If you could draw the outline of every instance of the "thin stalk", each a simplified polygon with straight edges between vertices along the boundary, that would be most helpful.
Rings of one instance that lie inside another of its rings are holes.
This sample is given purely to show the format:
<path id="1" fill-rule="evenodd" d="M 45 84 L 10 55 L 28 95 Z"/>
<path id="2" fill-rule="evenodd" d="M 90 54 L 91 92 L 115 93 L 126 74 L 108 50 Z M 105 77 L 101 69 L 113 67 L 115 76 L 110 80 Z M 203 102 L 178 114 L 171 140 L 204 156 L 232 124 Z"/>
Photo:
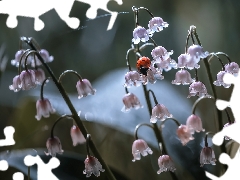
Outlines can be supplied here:
<path id="1" fill-rule="evenodd" d="M 166 147 L 161 133 L 160 133 L 158 128 L 157 123 L 154 123 L 153 125 L 153 129 L 159 145 L 160 143 L 162 147 L 162 151 L 167 153 Z M 151 117 L 152 109 L 151 102 L 149 96 L 146 85 L 142 85 L 145 97 L 147 104 L 148 110 Z M 174 174 L 176 173 L 170 172 L 170 174 L 173 180 L 178 180 L 177 176 Z"/>
<path id="2" fill-rule="evenodd" d="M 30 166 L 28 166 L 28 180 L 30 180 Z"/>
<path id="3" fill-rule="evenodd" d="M 209 65 L 210 63 L 210 62 L 213 58 L 213 56 L 217 57 L 218 60 L 221 64 L 223 72 L 225 69 L 223 62 L 216 53 L 211 53 L 211 55 L 208 60 Z"/>
<path id="4" fill-rule="evenodd" d="M 57 119 L 53 125 L 52 129 L 51 130 L 51 138 L 54 138 L 54 132 L 53 134 L 54 130 L 54 129 L 57 123 L 61 120 L 65 118 L 72 118 L 72 116 L 70 115 L 62 115 L 61 117 Z"/>
<path id="5" fill-rule="evenodd" d="M 87 138 L 87 134 L 89 134 L 78 114 L 73 105 L 69 97 L 66 92 L 61 83 L 59 83 L 56 77 L 50 67 L 46 64 L 41 56 L 37 52 L 37 57 L 38 57 L 42 64 L 50 75 L 63 98 L 64 99 L 72 114 L 72 117 L 75 121 L 77 125 L 81 130 L 82 134 L 84 135 L 85 139 Z M 101 156 L 94 143 L 92 142 L 94 141 L 90 141 L 89 144 L 90 147 L 92 152 L 102 165 L 106 171 L 107 177 L 110 180 L 116 180 L 116 179 L 107 165 Z M 38 50 L 32 42 L 33 38 L 28 39 L 30 40 L 24 38 L 23 40 L 34 50 Z"/>
<path id="6" fill-rule="evenodd" d="M 60 76 L 58 80 L 59 83 L 61 83 L 61 79 L 67 74 L 69 73 L 74 74 L 78 77 L 81 82 L 82 80 L 82 78 L 80 74 L 75 71 L 71 70 L 67 70 L 63 72 Z"/>
<path id="7" fill-rule="evenodd" d="M 45 99 L 44 98 L 43 93 L 44 86 L 45 84 L 48 80 L 49 79 L 51 78 L 49 77 L 48 77 L 42 82 L 41 86 L 40 95 L 41 100 Z"/>
<path id="8" fill-rule="evenodd" d="M 135 140 L 139 139 L 138 138 L 138 134 L 137 136 L 138 129 L 142 126 L 146 126 L 151 128 L 152 130 L 153 128 L 154 127 L 150 124 L 144 123 L 140 123 L 142 124 L 138 124 L 135 129 L 134 136 L 135 134 Z"/>

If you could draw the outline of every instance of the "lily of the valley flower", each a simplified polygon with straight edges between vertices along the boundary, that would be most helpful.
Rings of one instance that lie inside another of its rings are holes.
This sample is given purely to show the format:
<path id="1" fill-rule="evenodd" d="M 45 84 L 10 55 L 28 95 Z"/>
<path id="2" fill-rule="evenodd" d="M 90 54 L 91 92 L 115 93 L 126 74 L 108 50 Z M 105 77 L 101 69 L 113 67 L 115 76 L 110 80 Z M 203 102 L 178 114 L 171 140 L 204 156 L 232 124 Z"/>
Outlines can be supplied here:
<path id="1" fill-rule="evenodd" d="M 139 140 L 135 140 L 133 143 L 132 148 L 132 152 L 134 159 L 131 161 L 136 162 L 134 161 L 139 160 L 141 159 L 141 155 L 143 156 L 147 156 L 148 154 L 152 154 L 153 152 L 148 146 L 146 142 L 142 139 L 137 139 Z"/>
<path id="2" fill-rule="evenodd" d="M 203 167 L 205 163 L 206 164 L 209 164 L 216 165 L 215 162 L 216 162 L 215 155 L 215 154 L 212 148 L 210 147 L 204 147 L 201 152 L 200 157 L 200 167 Z"/>
<path id="3" fill-rule="evenodd" d="M 127 93 L 129 94 L 125 94 L 123 98 L 124 107 L 122 108 L 122 112 L 129 112 L 131 108 L 133 108 L 138 109 L 143 107 L 140 102 L 136 95 L 135 95 L 132 93 Z"/>
<path id="4" fill-rule="evenodd" d="M 20 79 L 22 87 L 22 90 L 31 90 L 29 89 L 34 88 L 36 87 L 36 83 L 35 72 L 33 70 L 29 70 L 25 71 L 26 70 L 22 71 L 20 75 Z"/>
<path id="5" fill-rule="evenodd" d="M 193 114 L 189 116 L 186 122 L 186 125 L 188 128 L 189 129 L 192 131 L 192 134 L 195 130 L 196 132 L 205 131 L 202 127 L 202 121 L 200 117 L 194 114 Z"/>
<path id="6" fill-rule="evenodd" d="M 221 86 L 221 85 L 225 87 L 225 88 L 229 88 L 231 85 L 232 84 L 228 84 L 224 83 L 223 79 L 224 75 L 228 72 L 224 71 L 220 71 L 217 75 L 217 80 L 212 83 L 217 86 Z"/>
<path id="7" fill-rule="evenodd" d="M 13 80 L 13 84 L 9 86 L 9 89 L 15 91 L 13 92 L 17 92 L 20 91 L 22 86 L 21 83 L 20 76 L 18 75 L 14 77 Z"/>
<path id="8" fill-rule="evenodd" d="M 174 172 L 176 169 L 172 160 L 168 155 L 163 155 L 158 158 L 159 171 L 158 169 L 157 174 L 159 174 L 163 172 L 170 171 Z"/>
<path id="9" fill-rule="evenodd" d="M 159 32 L 163 30 L 163 28 L 165 28 L 169 26 L 169 25 L 166 21 L 165 23 L 161 17 L 153 17 L 149 22 L 148 26 L 149 28 L 149 33 Z"/>
<path id="10" fill-rule="evenodd" d="M 164 47 L 160 46 L 155 47 L 152 51 L 151 54 L 154 60 L 154 61 L 159 62 L 166 60 L 173 54 L 173 51 L 167 52 L 167 51 Z"/>
<path id="11" fill-rule="evenodd" d="M 125 82 L 124 87 L 128 87 L 129 88 L 134 85 L 134 86 L 138 86 L 137 87 L 141 85 L 142 81 L 142 78 L 140 74 L 136 71 L 130 71 L 126 73 L 125 76 Z"/>
<path id="12" fill-rule="evenodd" d="M 133 33 L 133 37 L 132 41 L 134 44 L 138 44 L 141 40 L 143 42 L 147 42 L 149 40 L 149 36 L 147 31 L 144 27 L 140 26 L 138 26 L 134 29 Z"/>
<path id="13" fill-rule="evenodd" d="M 202 46 L 198 45 L 191 45 L 188 49 L 187 53 L 189 54 L 193 62 L 194 61 L 196 63 L 198 63 L 200 60 L 200 58 L 206 58 L 209 54 L 209 52 L 205 51 L 204 52 Z"/>
<path id="14" fill-rule="evenodd" d="M 156 104 L 152 110 L 152 113 L 150 121 L 152 123 L 156 123 L 158 119 L 159 120 L 162 121 L 166 119 L 166 118 L 170 118 L 174 116 L 173 115 L 169 113 L 168 109 L 162 104 L 157 104 L 157 106 Z"/>
<path id="15" fill-rule="evenodd" d="M 237 63 L 233 62 L 230 63 L 225 65 L 225 71 L 234 75 L 235 76 L 237 76 L 239 71 L 239 65 Z"/>
<path id="16" fill-rule="evenodd" d="M 42 116 L 46 118 L 48 118 L 50 115 L 50 113 L 54 113 L 55 112 L 55 108 L 54 110 L 49 100 L 44 98 L 45 99 L 39 99 L 36 104 L 37 114 L 35 117 L 37 120 L 40 120 Z"/>
<path id="17" fill-rule="evenodd" d="M 180 140 L 182 144 L 182 145 L 186 145 L 189 141 L 194 139 L 194 136 L 193 138 L 192 133 L 190 129 L 185 125 L 180 125 L 177 130 L 176 133 Z"/>
<path id="18" fill-rule="evenodd" d="M 175 76 L 175 80 L 172 81 L 172 84 L 178 85 L 182 84 L 183 85 L 187 85 L 192 83 L 193 81 L 194 83 L 194 79 L 192 79 L 190 73 L 187 71 L 183 69 L 182 69 L 178 71 Z"/>
<path id="19" fill-rule="evenodd" d="M 87 79 L 83 79 L 78 81 L 76 86 L 78 93 L 79 97 L 78 95 L 78 99 L 83 98 L 81 97 L 86 97 L 88 95 L 94 95 L 96 91 L 97 90 L 93 89 L 91 84 Z"/>
<path id="20" fill-rule="evenodd" d="M 48 150 L 48 153 L 45 152 L 46 155 L 50 155 L 54 157 L 56 156 L 56 153 L 61 154 L 65 151 L 62 150 L 62 146 L 59 138 L 55 136 L 53 137 L 48 138 L 47 143 L 46 141 L 46 146 Z"/>
<path id="21" fill-rule="evenodd" d="M 70 131 L 70 134 L 73 142 L 73 146 L 76 146 L 78 144 L 82 144 L 86 142 L 86 140 L 83 135 L 79 128 L 77 126 L 73 125 Z"/>
<path id="22" fill-rule="evenodd" d="M 84 162 L 85 164 L 85 171 L 84 169 L 83 174 L 86 174 L 86 177 L 90 177 L 92 173 L 97 177 L 100 176 L 100 171 L 103 172 L 106 170 L 102 169 L 102 166 L 98 160 L 98 159 L 92 156 L 87 156 L 87 157 Z"/>
<path id="23" fill-rule="evenodd" d="M 46 77 L 45 76 L 45 72 L 40 68 L 39 68 L 33 72 L 35 72 L 36 85 L 37 84 L 41 85 L 45 79 Z"/>
<path id="24" fill-rule="evenodd" d="M 198 95 L 200 97 L 206 96 L 208 95 L 207 90 L 205 86 L 202 82 L 198 81 L 197 81 L 195 82 L 194 82 L 190 85 L 189 90 L 189 96 L 186 98 L 191 98 L 189 97 L 194 96 Z"/>

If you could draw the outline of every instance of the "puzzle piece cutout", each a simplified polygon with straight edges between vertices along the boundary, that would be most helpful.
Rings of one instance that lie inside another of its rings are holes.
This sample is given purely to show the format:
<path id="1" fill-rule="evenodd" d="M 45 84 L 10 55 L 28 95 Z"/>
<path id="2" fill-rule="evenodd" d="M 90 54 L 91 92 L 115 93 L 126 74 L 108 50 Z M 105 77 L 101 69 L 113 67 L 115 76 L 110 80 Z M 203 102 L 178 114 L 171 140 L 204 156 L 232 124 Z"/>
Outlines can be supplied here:
<path id="1" fill-rule="evenodd" d="M 240 91 L 240 75 L 236 77 L 231 74 L 227 73 L 223 76 L 223 81 L 227 84 L 234 84 L 234 85 L 231 97 L 229 101 L 219 100 L 216 101 L 216 105 L 219 110 L 223 110 L 228 107 L 231 107 L 235 119 L 235 123 L 232 124 L 224 128 L 219 132 L 214 135 L 212 140 L 214 144 L 220 146 L 224 141 L 224 137 L 227 136 L 234 140 L 235 141 L 240 144 L 240 113 L 239 109 Z M 222 153 L 219 158 L 220 163 L 229 165 L 227 170 L 221 177 L 217 177 L 208 172 L 205 172 L 207 177 L 208 177 L 213 180 L 225 180 L 232 179 L 232 176 L 239 180 L 240 176 L 239 166 L 240 164 L 240 148 L 239 148 L 234 158 L 232 159 L 226 153 Z M 240 74 L 240 71 L 239 72 L 238 74 Z"/>
<path id="2" fill-rule="evenodd" d="M 9 28 L 15 28 L 18 23 L 17 16 L 20 16 L 34 18 L 34 28 L 37 32 L 44 28 L 44 22 L 38 18 L 40 16 L 53 9 L 55 9 L 60 18 L 71 28 L 74 29 L 78 28 L 80 24 L 80 19 L 73 17 L 69 17 L 70 12 L 75 1 L 75 0 L 19 0 L 2 0 L 0 3 L 0 14 L 9 14 L 9 16 L 6 23 Z M 85 15 L 89 18 L 92 19 L 96 18 L 98 9 L 101 9 L 111 14 L 110 21 L 107 30 L 113 29 L 112 28 L 118 13 L 108 10 L 107 5 L 110 0 L 76 0 L 77 1 L 85 3 L 91 6 Z M 122 4 L 122 0 L 114 0 L 120 5 Z M 13 6 L 18 8 L 12 8 Z"/>
<path id="3" fill-rule="evenodd" d="M 5 160 L 1 160 L 0 163 L 0 171 L 6 171 L 7 170 L 9 166 L 8 167 L 8 162 Z M 12 177 L 13 177 L 13 180 L 24 180 L 24 176 L 21 172 L 18 172 L 14 173 Z"/>
<path id="4" fill-rule="evenodd" d="M 1 139 L 0 142 L 0 147 L 3 146 L 7 146 L 14 145 L 15 143 L 14 139 L 13 138 L 13 137 L 15 130 L 12 126 L 8 126 L 4 128 L 4 131 L 5 139 Z"/>
<path id="5" fill-rule="evenodd" d="M 37 164 L 38 168 L 37 177 L 38 180 L 47 180 L 45 179 L 54 180 L 58 180 L 58 178 L 52 173 L 52 169 L 56 168 L 60 165 L 60 161 L 55 157 L 52 157 L 47 164 L 44 163 L 40 157 L 40 156 L 36 155 L 38 156 L 27 155 L 24 159 L 24 162 L 26 166 L 31 166 L 35 164 Z"/>

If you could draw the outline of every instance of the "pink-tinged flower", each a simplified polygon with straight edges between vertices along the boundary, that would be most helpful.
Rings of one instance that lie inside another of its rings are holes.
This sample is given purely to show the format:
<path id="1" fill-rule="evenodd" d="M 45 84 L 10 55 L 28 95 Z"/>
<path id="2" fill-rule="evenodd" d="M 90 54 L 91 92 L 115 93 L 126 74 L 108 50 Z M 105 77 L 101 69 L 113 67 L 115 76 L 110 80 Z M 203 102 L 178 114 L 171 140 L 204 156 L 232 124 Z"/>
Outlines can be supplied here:
<path id="1" fill-rule="evenodd" d="M 92 156 L 87 156 L 87 157 L 84 162 L 85 164 L 85 171 L 84 169 L 83 174 L 86 174 L 86 177 L 90 177 L 92 173 L 97 177 L 100 176 L 100 171 L 103 172 L 106 170 L 102 169 L 102 166 L 98 160 L 98 159 Z"/>
<path id="2" fill-rule="evenodd" d="M 194 96 L 199 95 L 197 96 L 201 97 L 209 95 L 207 94 L 207 90 L 205 86 L 202 82 L 198 81 L 194 82 L 190 85 L 189 90 L 189 96 L 186 98 L 191 98 L 189 97 Z"/>
<path id="3" fill-rule="evenodd" d="M 134 86 L 138 86 L 137 87 L 141 85 L 142 81 L 142 78 L 140 74 L 136 71 L 130 71 L 126 73 L 125 76 L 125 82 L 124 87 L 128 87 L 129 88 L 134 85 Z"/>
<path id="4" fill-rule="evenodd" d="M 192 79 L 190 73 L 187 71 L 183 69 L 182 69 L 178 71 L 175 76 L 175 80 L 172 81 L 172 84 L 178 85 L 182 84 L 183 85 L 187 85 L 192 83 L 193 81 L 194 83 L 194 79 Z"/>
<path id="5" fill-rule="evenodd" d="M 168 71 L 172 69 L 172 68 L 177 69 L 177 65 L 176 61 L 170 58 L 167 59 L 159 62 L 156 62 L 155 65 L 156 65 L 158 69 Z"/>
<path id="6" fill-rule="evenodd" d="M 152 51 L 151 54 L 153 58 L 156 62 L 159 62 L 169 59 L 170 55 L 174 54 L 173 53 L 173 51 L 169 52 L 167 52 L 167 50 L 163 47 L 161 46 L 157 46 L 159 47 L 155 47 Z"/>
<path id="7" fill-rule="evenodd" d="M 193 58 L 196 63 L 198 63 L 200 60 L 200 58 L 206 58 L 209 54 L 209 52 L 205 51 L 204 52 L 202 46 L 198 45 L 191 45 L 188 49 L 187 53 L 189 54 L 191 58 Z"/>
<path id="8" fill-rule="evenodd" d="M 188 128 L 189 129 L 192 131 L 193 134 L 195 130 L 197 132 L 204 131 L 206 130 L 202 128 L 202 121 L 200 117 L 194 114 L 193 114 L 189 116 L 186 122 L 186 125 Z"/>
<path id="9" fill-rule="evenodd" d="M 174 164 L 171 158 L 167 155 L 163 155 L 158 158 L 159 171 L 158 169 L 157 174 L 161 174 L 160 173 L 169 171 L 174 172 L 176 169 Z"/>
<path id="10" fill-rule="evenodd" d="M 36 104 L 37 114 L 35 117 L 38 121 L 39 120 L 43 117 L 42 116 L 46 118 L 48 118 L 50 115 L 50 113 L 54 113 L 55 112 L 55 108 L 54 110 L 49 100 L 47 99 L 39 99 Z"/>
<path id="11" fill-rule="evenodd" d="M 73 125 L 70 131 L 70 134 L 73 142 L 73 146 L 76 146 L 78 144 L 82 144 L 86 142 L 86 140 L 83 135 L 79 128 L 77 126 Z"/>
<path id="12" fill-rule="evenodd" d="M 147 42 L 149 40 L 149 36 L 147 31 L 144 27 L 140 26 L 138 26 L 134 29 L 133 33 L 133 37 L 132 41 L 134 44 L 138 44 L 141 40 L 143 42 Z"/>
<path id="13" fill-rule="evenodd" d="M 54 57 L 49 55 L 49 52 L 47 50 L 43 49 L 42 48 L 39 52 L 40 55 L 43 59 L 45 63 L 49 63 L 53 61 L 54 59 Z M 31 66 L 33 67 L 40 66 L 42 64 L 38 57 L 34 54 L 31 56 Z"/>
<path id="14" fill-rule="evenodd" d="M 219 86 L 225 86 L 223 87 L 228 88 L 232 85 L 230 84 L 228 84 L 224 83 L 223 79 L 224 75 L 228 72 L 224 71 L 220 71 L 217 75 L 217 80 L 213 82 L 214 85 Z"/>
<path id="15" fill-rule="evenodd" d="M 46 146 L 48 150 L 48 153 L 45 152 L 46 155 L 50 155 L 54 157 L 56 156 L 56 153 L 61 154 L 65 151 L 62 150 L 62 146 L 59 138 L 55 136 L 53 137 L 48 138 L 47 143 L 46 141 Z"/>
<path id="16" fill-rule="evenodd" d="M 166 119 L 166 118 L 170 118 L 174 116 L 173 115 L 169 113 L 168 109 L 162 104 L 158 104 L 154 106 L 152 110 L 152 113 L 150 121 L 152 123 L 156 123 L 158 119 L 159 120 L 162 121 Z"/>
<path id="17" fill-rule="evenodd" d="M 214 152 L 212 148 L 210 147 L 204 147 L 201 152 L 200 157 L 200 167 L 203 167 L 205 163 L 206 164 L 209 164 L 216 165 L 215 163 L 216 161 Z"/>
<path id="18" fill-rule="evenodd" d="M 194 139 L 194 136 L 193 138 L 192 133 L 190 129 L 185 125 L 180 125 L 177 130 L 176 133 L 180 140 L 182 144 L 182 145 L 186 145 L 189 141 Z"/>
<path id="19" fill-rule="evenodd" d="M 140 102 L 136 95 L 135 95 L 132 93 L 127 93 L 129 94 L 125 94 L 122 100 L 123 100 L 124 106 L 121 111 L 124 112 L 129 112 L 131 108 L 133 108 L 138 109 L 143 107 Z"/>
<path id="20" fill-rule="evenodd" d="M 163 80 L 164 78 L 164 76 L 162 76 L 162 70 L 160 69 L 154 68 L 156 67 L 151 66 L 147 71 L 147 75 L 142 75 L 142 80 L 144 85 L 146 85 L 149 81 L 149 83 L 153 84 L 158 80 Z"/>
<path id="21" fill-rule="evenodd" d="M 92 88 L 91 84 L 87 79 L 83 79 L 78 81 L 76 86 L 78 93 L 79 97 L 78 95 L 78 99 L 83 98 L 81 97 L 86 97 L 88 95 L 94 95 L 96 91 L 96 90 Z"/>
<path id="22" fill-rule="evenodd" d="M 169 25 L 166 21 L 165 23 L 161 17 L 153 17 L 149 22 L 148 26 L 149 30 L 150 33 L 159 32 L 163 30 L 163 28 L 165 28 L 169 26 Z"/>
<path id="23" fill-rule="evenodd" d="M 11 64 L 14 66 L 18 67 L 20 62 L 20 60 L 25 51 L 24 50 L 21 50 L 17 51 L 15 55 L 15 59 L 11 60 Z M 23 57 L 22 63 L 24 63 L 24 59 Z"/>
<path id="24" fill-rule="evenodd" d="M 146 142 L 142 139 L 137 139 L 139 140 L 135 140 L 133 143 L 132 148 L 132 152 L 134 159 L 131 161 L 136 162 L 134 161 L 139 160 L 141 159 L 141 155 L 143 156 L 147 156 L 148 154 L 152 154 L 153 152 L 148 146 Z"/>
<path id="25" fill-rule="evenodd" d="M 39 68 L 33 72 L 35 72 L 36 85 L 37 84 L 41 85 L 46 78 L 45 76 L 45 72 L 41 69 Z"/>
<path id="26" fill-rule="evenodd" d="M 198 68 L 200 67 L 199 65 L 195 63 L 195 64 L 191 62 L 189 62 L 190 58 L 191 58 L 189 54 L 181 54 L 178 58 L 178 62 L 177 67 L 180 68 L 186 68 L 190 69 L 190 70 L 194 68 Z"/>
<path id="27" fill-rule="evenodd" d="M 36 86 L 35 72 L 32 70 L 24 71 L 26 70 L 22 71 L 20 75 L 20 79 L 22 87 L 22 90 L 30 90 L 31 88 L 35 88 Z"/>
<path id="28" fill-rule="evenodd" d="M 9 89 L 15 91 L 13 92 L 17 92 L 20 91 L 22 86 L 21 83 L 20 76 L 18 75 L 14 77 L 13 80 L 13 84 L 9 86 Z"/>
<path id="29" fill-rule="evenodd" d="M 237 76 L 239 71 L 239 65 L 237 63 L 233 62 L 229 63 L 231 64 L 226 64 L 225 67 L 225 71 L 234 75 L 235 76 Z"/>

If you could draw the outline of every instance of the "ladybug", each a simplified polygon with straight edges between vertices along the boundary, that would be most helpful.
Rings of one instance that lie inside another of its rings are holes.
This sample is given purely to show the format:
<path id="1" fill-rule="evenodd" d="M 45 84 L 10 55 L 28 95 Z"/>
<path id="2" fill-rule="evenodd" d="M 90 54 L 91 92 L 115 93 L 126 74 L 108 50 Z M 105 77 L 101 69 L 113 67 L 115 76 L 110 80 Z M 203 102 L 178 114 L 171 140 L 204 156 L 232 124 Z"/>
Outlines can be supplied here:
<path id="1" fill-rule="evenodd" d="M 137 66 L 136 64 L 139 73 L 140 73 L 146 76 L 147 74 L 148 69 L 149 69 L 151 64 L 151 60 L 147 57 L 142 56 L 144 57 L 139 58 L 137 62 Z"/>

